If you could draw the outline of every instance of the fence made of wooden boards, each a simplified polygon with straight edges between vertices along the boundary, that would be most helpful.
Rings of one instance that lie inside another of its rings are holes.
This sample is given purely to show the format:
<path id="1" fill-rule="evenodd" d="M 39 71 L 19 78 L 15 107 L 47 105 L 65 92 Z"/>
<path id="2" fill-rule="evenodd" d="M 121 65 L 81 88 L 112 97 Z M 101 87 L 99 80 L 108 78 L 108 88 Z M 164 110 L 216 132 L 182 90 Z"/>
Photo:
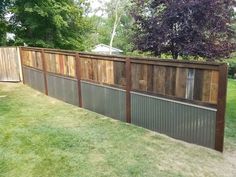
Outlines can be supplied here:
<path id="1" fill-rule="evenodd" d="M 20 61 L 19 52 L 17 47 L 0 47 L 0 81 L 4 81 L 17 82 L 21 81 L 21 72 Z"/>
<path id="2" fill-rule="evenodd" d="M 25 47 L 21 47 L 21 55 L 24 83 L 48 95 L 64 101 L 96 112 L 113 118 L 166 134 L 172 137 L 189 142 L 215 149 L 219 151 L 223 151 L 223 144 L 224 130 L 227 77 L 227 64 L 212 62 L 192 62 L 186 61 L 164 60 L 153 58 L 142 58 L 118 56 L 112 56 L 100 55 L 71 51 Z"/>

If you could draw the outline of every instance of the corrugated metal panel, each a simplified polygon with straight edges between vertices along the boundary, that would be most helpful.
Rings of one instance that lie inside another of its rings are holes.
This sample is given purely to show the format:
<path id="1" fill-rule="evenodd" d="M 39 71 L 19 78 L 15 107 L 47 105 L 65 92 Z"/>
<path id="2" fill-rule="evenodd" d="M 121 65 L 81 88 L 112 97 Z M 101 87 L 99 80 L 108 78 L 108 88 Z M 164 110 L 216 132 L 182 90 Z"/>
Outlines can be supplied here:
<path id="1" fill-rule="evenodd" d="M 73 79 L 65 77 L 57 76 L 58 75 L 47 74 L 48 93 L 48 95 L 58 99 L 74 105 L 78 105 L 78 88 L 77 81 Z"/>
<path id="2" fill-rule="evenodd" d="M 45 91 L 44 80 L 44 76 L 42 71 L 40 71 L 26 67 L 23 66 L 23 72 L 25 83 L 34 89 L 44 93 Z"/>
<path id="3" fill-rule="evenodd" d="M 82 94 L 82 98 L 83 106 L 84 108 L 98 113 L 104 115 L 123 121 L 125 121 L 125 111 L 126 113 L 125 105 L 126 97 L 125 99 L 126 94 L 124 90 L 108 87 L 82 81 L 81 84 Z"/>
<path id="4" fill-rule="evenodd" d="M 215 142 L 215 131 L 216 111 L 214 110 L 181 103 L 160 99 L 157 97 L 147 96 L 140 94 L 132 92 L 131 95 L 131 109 L 132 123 L 139 126 L 165 134 L 172 137 L 192 143 L 200 145 L 207 147 L 214 148 Z"/>

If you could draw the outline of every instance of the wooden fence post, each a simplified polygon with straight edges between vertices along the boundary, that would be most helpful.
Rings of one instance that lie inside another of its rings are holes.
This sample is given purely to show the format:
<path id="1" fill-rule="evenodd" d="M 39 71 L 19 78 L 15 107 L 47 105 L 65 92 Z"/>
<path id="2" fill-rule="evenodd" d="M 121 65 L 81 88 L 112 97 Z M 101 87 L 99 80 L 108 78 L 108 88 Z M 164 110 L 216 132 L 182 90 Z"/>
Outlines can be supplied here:
<path id="1" fill-rule="evenodd" d="M 19 47 L 20 55 L 20 59 L 21 65 L 20 63 L 22 74 L 22 81 L 24 85 L 25 83 L 25 82 L 23 70 L 23 64 L 24 66 L 23 60 L 22 47 Z"/>
<path id="2" fill-rule="evenodd" d="M 76 72 L 77 81 L 78 91 L 79 105 L 79 107 L 82 107 L 82 101 L 81 86 L 81 69 L 80 60 L 79 53 L 76 53 L 76 59 L 75 57 L 76 63 L 76 70 L 75 68 Z"/>
<path id="3" fill-rule="evenodd" d="M 47 76 L 47 72 L 46 61 L 44 49 L 41 49 L 42 61 L 43 68 L 44 80 L 45 90 L 45 94 L 48 95 L 48 91 Z"/>
<path id="4" fill-rule="evenodd" d="M 226 97 L 227 93 L 227 64 L 224 64 L 219 66 L 219 73 L 218 90 L 217 109 L 216 117 L 216 121 L 215 138 L 215 149 L 218 151 L 223 152 L 224 136 L 225 118 Z"/>
<path id="5" fill-rule="evenodd" d="M 125 66 L 126 70 L 126 121 L 127 123 L 131 123 L 131 92 L 130 94 L 131 88 L 131 65 L 130 58 L 126 58 L 126 62 Z"/>

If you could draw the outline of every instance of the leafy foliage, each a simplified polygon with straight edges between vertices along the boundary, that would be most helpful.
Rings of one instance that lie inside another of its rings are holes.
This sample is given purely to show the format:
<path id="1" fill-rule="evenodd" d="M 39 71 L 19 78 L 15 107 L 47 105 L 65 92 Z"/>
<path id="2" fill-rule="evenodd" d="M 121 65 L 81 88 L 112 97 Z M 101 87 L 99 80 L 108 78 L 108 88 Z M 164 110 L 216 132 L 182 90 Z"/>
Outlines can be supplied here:
<path id="1" fill-rule="evenodd" d="M 91 24 L 93 25 L 93 32 L 87 40 L 87 43 L 90 44 L 90 48 L 97 44 L 102 43 L 109 45 L 110 41 L 111 41 L 111 37 L 114 26 L 115 16 L 115 6 L 116 4 L 112 1 L 108 1 L 110 2 L 105 3 L 104 7 L 103 7 L 98 10 L 102 11 L 102 14 L 104 14 L 100 16 L 96 15 L 97 11 L 96 10 L 91 13 L 95 14 L 90 17 Z M 131 38 L 133 33 L 132 29 L 133 23 L 134 22 L 132 17 L 130 14 L 129 7 L 130 1 L 128 0 L 122 0 L 119 4 L 119 8 L 117 9 L 117 13 L 119 17 L 117 28 L 116 27 L 115 34 L 113 44 L 113 46 L 122 49 L 125 53 L 130 52 L 133 48 L 133 43 L 131 42 Z"/>
<path id="2" fill-rule="evenodd" d="M 6 34 L 8 25 L 7 24 L 5 17 L 7 4 L 9 3 L 8 0 L 1 0 L 0 3 L 0 46 L 5 45 L 6 43 Z"/>
<path id="3" fill-rule="evenodd" d="M 11 5 L 10 11 L 13 15 L 10 20 L 11 24 L 12 30 L 16 35 L 16 43 L 21 45 L 25 43 L 31 46 L 48 47 L 68 49 L 75 49 L 84 50 L 83 42 L 86 35 L 89 30 L 89 26 L 88 22 L 84 19 L 83 15 L 86 9 L 87 5 L 84 1 L 64 0 L 14 0 Z"/>
<path id="4" fill-rule="evenodd" d="M 170 52 L 173 58 L 177 59 L 179 55 L 184 56 L 198 56 L 210 59 L 224 57 L 228 57 L 233 50 L 235 50 L 235 33 L 231 26 L 233 18 L 233 12 L 234 0 L 188 0 L 168 1 L 170 0 L 133 0 L 133 10 L 132 14 L 135 19 L 135 24 L 136 32 L 134 40 L 136 45 L 136 48 L 145 51 L 150 51 L 157 55 L 164 53 Z"/>

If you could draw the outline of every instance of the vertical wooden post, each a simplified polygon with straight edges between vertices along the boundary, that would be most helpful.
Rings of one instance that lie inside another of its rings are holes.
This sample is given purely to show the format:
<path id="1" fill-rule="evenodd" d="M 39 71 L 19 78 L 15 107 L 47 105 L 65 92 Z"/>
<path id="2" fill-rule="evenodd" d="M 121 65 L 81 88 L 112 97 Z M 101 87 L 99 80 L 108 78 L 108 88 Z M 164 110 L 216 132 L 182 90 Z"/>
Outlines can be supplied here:
<path id="1" fill-rule="evenodd" d="M 126 70 L 126 121 L 127 123 L 131 123 L 131 92 L 130 94 L 131 88 L 131 65 L 130 58 L 126 58 L 126 62 L 125 66 Z"/>
<path id="2" fill-rule="evenodd" d="M 219 73 L 218 90 L 217 109 L 216 117 L 216 121 L 215 138 L 215 149 L 218 151 L 223 152 L 224 136 L 225 118 L 226 99 L 227 91 L 227 64 L 223 64 L 219 66 Z"/>
<path id="3" fill-rule="evenodd" d="M 44 80 L 45 90 L 45 94 L 48 95 L 48 91 L 47 76 L 47 72 L 46 61 L 44 49 L 41 49 L 42 61 L 43 68 Z"/>
<path id="4" fill-rule="evenodd" d="M 79 53 L 76 53 L 76 59 L 75 57 L 76 63 L 76 70 L 75 68 L 76 72 L 77 81 L 78 89 L 78 95 L 79 103 L 79 107 L 82 107 L 82 101 L 81 86 L 81 69 L 80 60 Z"/>
<path id="5" fill-rule="evenodd" d="M 20 54 L 20 59 L 21 65 L 20 63 L 22 75 L 22 81 L 24 85 L 25 83 L 25 82 L 23 70 L 24 61 L 22 51 L 22 47 L 19 48 Z"/>

